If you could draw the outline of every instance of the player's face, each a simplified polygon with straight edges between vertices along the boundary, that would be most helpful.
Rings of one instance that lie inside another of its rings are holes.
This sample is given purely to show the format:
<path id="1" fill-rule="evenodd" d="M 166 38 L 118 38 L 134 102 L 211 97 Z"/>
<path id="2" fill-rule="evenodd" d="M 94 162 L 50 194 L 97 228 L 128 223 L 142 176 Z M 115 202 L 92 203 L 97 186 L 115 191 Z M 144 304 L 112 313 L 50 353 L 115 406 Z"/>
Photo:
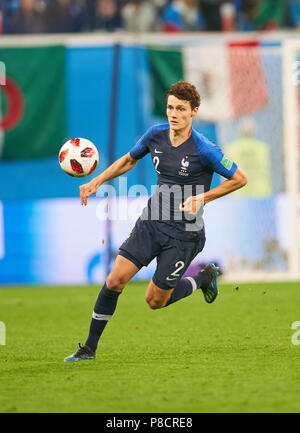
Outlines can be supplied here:
<path id="1" fill-rule="evenodd" d="M 196 114 L 199 108 L 192 109 L 189 101 L 181 100 L 173 95 L 169 95 L 167 102 L 167 115 L 170 127 L 170 129 L 177 130 L 181 130 L 191 126 L 192 120 Z"/>

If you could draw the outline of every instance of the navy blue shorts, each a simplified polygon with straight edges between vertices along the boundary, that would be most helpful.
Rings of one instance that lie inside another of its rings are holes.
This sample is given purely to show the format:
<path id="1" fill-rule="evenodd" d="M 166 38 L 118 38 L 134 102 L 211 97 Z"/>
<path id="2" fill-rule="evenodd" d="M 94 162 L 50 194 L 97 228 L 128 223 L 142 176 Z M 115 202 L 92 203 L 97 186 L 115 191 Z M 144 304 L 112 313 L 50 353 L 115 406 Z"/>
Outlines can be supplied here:
<path id="1" fill-rule="evenodd" d="M 190 264 L 197 254 L 203 250 L 205 243 L 205 234 L 201 235 L 196 241 L 181 240 L 171 237 L 159 230 L 159 221 L 144 220 L 138 219 L 130 235 L 121 245 L 118 253 L 135 264 L 139 269 L 148 265 L 155 257 L 157 260 L 157 267 L 152 280 L 159 288 L 167 290 L 174 288 L 185 272 Z"/>

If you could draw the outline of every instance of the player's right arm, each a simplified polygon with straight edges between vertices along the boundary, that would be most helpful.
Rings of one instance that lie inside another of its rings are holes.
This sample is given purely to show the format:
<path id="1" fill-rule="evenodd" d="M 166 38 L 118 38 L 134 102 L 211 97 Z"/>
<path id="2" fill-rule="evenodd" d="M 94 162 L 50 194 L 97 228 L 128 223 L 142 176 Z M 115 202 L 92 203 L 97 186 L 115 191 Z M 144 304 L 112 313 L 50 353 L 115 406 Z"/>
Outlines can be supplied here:
<path id="1" fill-rule="evenodd" d="M 99 187 L 105 182 L 115 178 L 129 171 L 136 165 L 138 161 L 131 156 L 129 152 L 117 160 L 104 171 L 99 175 L 93 179 L 89 182 L 80 186 L 80 197 L 82 205 L 87 205 L 87 199 L 91 196 L 96 193 Z"/>
<path id="2" fill-rule="evenodd" d="M 105 182 L 115 178 L 127 172 L 133 168 L 137 164 L 138 160 L 145 156 L 149 151 L 148 144 L 151 139 L 153 131 L 153 126 L 147 130 L 147 131 L 138 141 L 132 149 L 125 155 L 116 161 L 98 176 L 96 177 L 88 183 L 80 186 L 80 191 L 81 205 L 87 205 L 87 198 L 96 193 L 101 184 Z"/>

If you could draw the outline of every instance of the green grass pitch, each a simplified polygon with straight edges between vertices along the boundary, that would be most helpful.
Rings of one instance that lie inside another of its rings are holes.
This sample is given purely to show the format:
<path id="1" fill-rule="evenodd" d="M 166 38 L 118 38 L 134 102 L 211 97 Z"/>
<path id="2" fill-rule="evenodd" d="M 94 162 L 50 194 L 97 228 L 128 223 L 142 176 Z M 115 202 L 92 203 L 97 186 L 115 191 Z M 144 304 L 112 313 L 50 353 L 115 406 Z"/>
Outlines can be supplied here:
<path id="1" fill-rule="evenodd" d="M 220 295 L 212 305 L 206 304 L 200 291 L 162 310 L 150 310 L 144 300 L 146 283 L 130 283 L 120 297 L 115 315 L 108 324 L 101 339 L 96 361 L 64 363 L 63 358 L 76 351 L 78 342 L 85 343 L 92 311 L 99 290 L 97 286 L 77 287 L 9 287 L 0 289 L 0 320 L 6 325 L 6 345 L 0 345 L 0 413 L 23 412 L 129 413 L 276 412 L 300 412 L 300 346 L 292 344 L 292 323 L 300 320 L 300 283 L 240 284 L 238 291 L 234 285 L 220 284 Z"/>

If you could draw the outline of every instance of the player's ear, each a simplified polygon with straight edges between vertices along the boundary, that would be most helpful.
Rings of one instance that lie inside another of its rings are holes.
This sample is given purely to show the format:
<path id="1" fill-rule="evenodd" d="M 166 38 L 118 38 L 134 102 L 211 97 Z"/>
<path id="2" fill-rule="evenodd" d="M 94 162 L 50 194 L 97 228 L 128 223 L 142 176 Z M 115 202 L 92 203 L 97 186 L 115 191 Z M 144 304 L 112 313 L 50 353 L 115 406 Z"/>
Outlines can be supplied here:
<path id="1" fill-rule="evenodd" d="M 192 111 L 192 117 L 195 117 L 197 115 L 199 108 L 200 107 L 195 107 Z"/>

